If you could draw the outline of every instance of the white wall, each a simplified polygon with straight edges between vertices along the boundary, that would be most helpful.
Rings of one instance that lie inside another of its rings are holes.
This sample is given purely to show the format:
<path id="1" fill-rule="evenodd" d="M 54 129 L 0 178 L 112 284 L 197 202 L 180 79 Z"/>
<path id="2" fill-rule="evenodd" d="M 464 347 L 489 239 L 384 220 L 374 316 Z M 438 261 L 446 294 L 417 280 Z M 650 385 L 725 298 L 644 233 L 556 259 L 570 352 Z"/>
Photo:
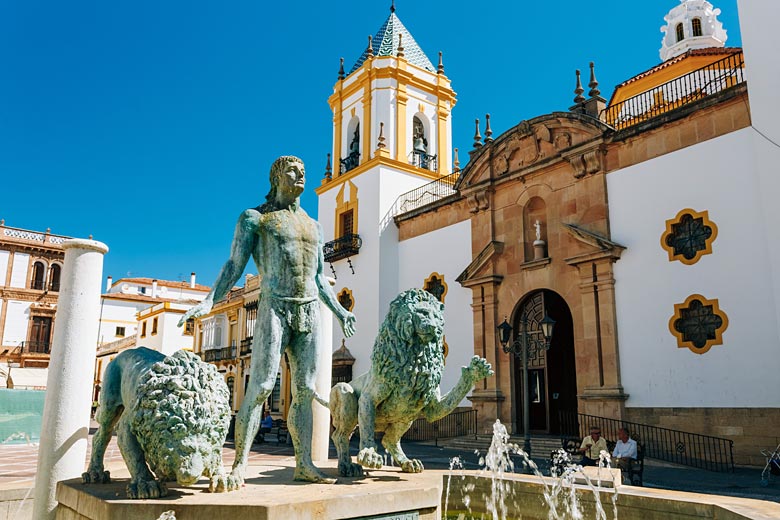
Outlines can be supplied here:
<path id="1" fill-rule="evenodd" d="M 136 313 L 150 306 L 150 304 L 145 302 L 136 302 L 111 299 L 105 298 L 102 302 L 101 321 L 98 338 L 101 343 L 107 343 L 120 339 L 115 335 L 116 327 L 125 327 L 125 337 L 135 335 L 138 324 L 136 317 Z"/>
<path id="2" fill-rule="evenodd" d="M 443 275 L 448 290 L 445 296 L 445 335 L 449 350 L 441 386 L 443 393 L 449 391 L 459 380 L 461 372 L 460 367 L 467 365 L 474 354 L 473 339 L 473 330 L 472 291 L 461 286 L 455 279 L 471 261 L 471 223 L 467 220 L 402 242 L 398 245 L 399 269 L 399 292 L 413 287 L 422 288 L 425 281 L 434 271 Z M 461 406 L 470 406 L 469 402 L 464 400 Z"/>
<path id="3" fill-rule="evenodd" d="M 5 326 L 3 333 L 2 344 L 8 346 L 17 346 L 26 340 L 29 322 L 29 309 L 32 302 L 26 302 L 10 300 L 6 302 L 7 308 Z"/>
<path id="4" fill-rule="evenodd" d="M 767 244 L 778 241 L 775 223 L 764 221 L 759 184 L 753 162 L 752 129 L 745 129 L 609 174 L 607 178 L 612 239 L 628 248 L 615 266 L 617 314 L 622 383 L 629 396 L 627 407 L 776 407 L 780 388 L 778 350 L 777 304 L 772 287 L 770 258 Z M 718 301 L 729 322 L 721 345 L 715 345 L 707 353 L 700 355 L 679 347 L 668 326 L 675 307 L 694 292 Z M 659 242 L 667 221 L 684 208 L 707 212 L 719 230 L 710 255 L 704 255 L 695 265 L 687 266 L 677 261 L 671 262 Z"/>

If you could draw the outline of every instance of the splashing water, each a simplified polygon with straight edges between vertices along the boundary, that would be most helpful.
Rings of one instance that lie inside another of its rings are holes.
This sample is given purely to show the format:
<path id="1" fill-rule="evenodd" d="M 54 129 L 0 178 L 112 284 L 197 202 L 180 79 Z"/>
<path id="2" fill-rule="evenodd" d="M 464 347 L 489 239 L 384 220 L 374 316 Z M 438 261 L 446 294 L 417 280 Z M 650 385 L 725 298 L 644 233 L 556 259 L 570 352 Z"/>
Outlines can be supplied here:
<path id="1" fill-rule="evenodd" d="M 493 437 L 487 455 L 480 457 L 479 464 L 484 468 L 479 472 L 490 477 L 491 483 L 490 495 L 485 497 L 486 508 L 492 520 L 506 520 L 509 506 L 515 506 L 512 495 L 511 481 L 505 478 L 506 474 L 513 474 L 516 467 L 511 455 L 519 456 L 524 466 L 530 469 L 538 478 L 543 487 L 543 498 L 549 509 L 548 520 L 559 520 L 567 518 L 578 520 L 585 518 L 576 493 L 575 478 L 580 476 L 593 494 L 597 520 L 606 520 L 607 517 L 601 502 L 600 487 L 602 482 L 600 473 L 602 469 L 609 469 L 610 457 L 606 451 L 601 451 L 596 486 L 587 476 L 580 465 L 573 462 L 569 453 L 561 449 L 554 454 L 551 468 L 552 482 L 544 478 L 538 467 L 517 444 L 509 442 L 510 437 L 505 426 L 497 419 L 493 426 Z M 450 488 L 450 481 L 453 471 L 461 461 L 456 458 L 451 461 L 451 471 L 447 483 L 445 502 L 445 519 L 447 511 Z M 617 520 L 617 488 L 612 492 L 613 518 Z M 469 496 L 465 494 L 463 502 L 471 514 Z M 612 473 L 607 470 L 608 480 L 612 480 Z"/>

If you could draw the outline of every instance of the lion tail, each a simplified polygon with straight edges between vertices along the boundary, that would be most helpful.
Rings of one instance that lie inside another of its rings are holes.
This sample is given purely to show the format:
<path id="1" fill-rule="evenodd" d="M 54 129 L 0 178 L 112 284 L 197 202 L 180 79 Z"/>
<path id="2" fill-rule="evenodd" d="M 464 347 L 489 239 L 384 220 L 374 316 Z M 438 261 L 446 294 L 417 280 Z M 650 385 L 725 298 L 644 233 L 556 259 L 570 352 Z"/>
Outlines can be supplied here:
<path id="1" fill-rule="evenodd" d="M 315 391 L 314 394 L 314 399 L 318 402 L 324 407 L 329 409 L 329 402 L 326 400 Z"/>

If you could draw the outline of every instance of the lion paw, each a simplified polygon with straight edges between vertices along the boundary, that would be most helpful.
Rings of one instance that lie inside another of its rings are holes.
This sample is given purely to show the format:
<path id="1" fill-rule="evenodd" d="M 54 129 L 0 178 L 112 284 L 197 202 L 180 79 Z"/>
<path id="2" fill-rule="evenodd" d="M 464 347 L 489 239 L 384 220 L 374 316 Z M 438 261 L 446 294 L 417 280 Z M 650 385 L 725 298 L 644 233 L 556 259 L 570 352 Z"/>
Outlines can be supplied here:
<path id="1" fill-rule="evenodd" d="M 87 484 L 92 483 L 110 483 L 110 472 L 102 470 L 90 469 L 90 470 L 82 474 L 82 479 L 83 483 Z"/>
<path id="2" fill-rule="evenodd" d="M 366 468 L 373 469 L 380 469 L 383 465 L 383 459 L 381 455 L 373 448 L 364 448 L 360 450 L 357 456 L 357 463 Z"/>
<path id="3" fill-rule="evenodd" d="M 486 378 L 494 374 L 491 364 L 485 359 L 478 356 L 474 356 L 471 361 L 468 367 L 464 367 L 464 372 L 469 374 L 472 379 L 476 381 Z"/>
<path id="4" fill-rule="evenodd" d="M 360 477 L 364 474 L 362 466 L 359 464 L 351 463 L 346 464 L 339 464 L 339 475 L 346 477 Z"/>
<path id="5" fill-rule="evenodd" d="M 423 471 L 424 467 L 421 461 L 417 459 L 410 459 L 403 463 L 401 466 L 402 471 L 408 473 L 419 473 Z"/>
<path id="6" fill-rule="evenodd" d="M 238 478 L 231 474 L 232 475 L 221 473 L 211 477 L 209 485 L 209 492 L 216 493 L 228 492 L 237 490 L 241 487 L 241 483 L 239 482 Z"/>
<path id="7" fill-rule="evenodd" d="M 157 480 L 145 480 L 140 479 L 136 480 L 131 480 L 127 487 L 127 494 L 130 499 L 147 499 L 158 498 L 167 496 L 168 492 L 167 487 L 164 482 Z"/>

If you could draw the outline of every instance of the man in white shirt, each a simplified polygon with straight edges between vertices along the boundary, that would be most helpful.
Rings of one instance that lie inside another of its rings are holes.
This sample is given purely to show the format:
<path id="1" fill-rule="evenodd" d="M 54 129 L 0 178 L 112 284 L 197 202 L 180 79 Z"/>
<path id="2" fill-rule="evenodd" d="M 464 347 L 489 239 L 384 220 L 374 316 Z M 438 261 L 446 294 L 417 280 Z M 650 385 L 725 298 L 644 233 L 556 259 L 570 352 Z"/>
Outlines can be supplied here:
<path id="1" fill-rule="evenodd" d="M 627 429 L 621 427 L 618 431 L 618 440 L 615 445 L 612 455 L 612 466 L 621 469 L 622 472 L 629 473 L 631 466 L 631 461 L 637 458 L 637 442 L 629 437 Z"/>

